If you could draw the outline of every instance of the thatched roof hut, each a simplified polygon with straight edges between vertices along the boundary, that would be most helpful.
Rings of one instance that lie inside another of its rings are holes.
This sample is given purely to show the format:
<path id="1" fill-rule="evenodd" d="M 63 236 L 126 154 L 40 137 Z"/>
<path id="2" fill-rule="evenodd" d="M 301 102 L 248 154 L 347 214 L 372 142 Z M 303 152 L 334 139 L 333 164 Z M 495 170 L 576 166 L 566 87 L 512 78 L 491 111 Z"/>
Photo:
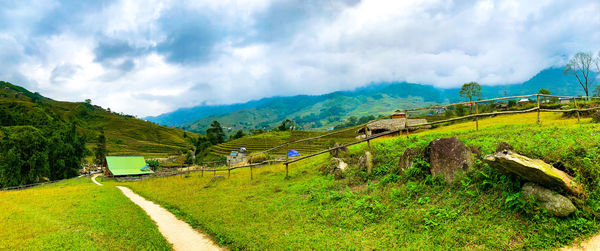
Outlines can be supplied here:
<path id="1" fill-rule="evenodd" d="M 367 127 L 371 135 L 385 132 L 389 131 L 404 130 L 405 128 L 405 118 L 399 118 L 397 119 L 387 119 L 375 121 L 368 124 L 367 123 Z M 426 119 L 409 119 L 406 121 L 410 130 L 425 129 L 431 128 L 431 125 L 426 125 L 415 127 L 410 127 L 416 125 L 429 123 Z M 361 128 L 356 132 L 360 134 L 365 134 L 364 129 L 366 128 Z"/>

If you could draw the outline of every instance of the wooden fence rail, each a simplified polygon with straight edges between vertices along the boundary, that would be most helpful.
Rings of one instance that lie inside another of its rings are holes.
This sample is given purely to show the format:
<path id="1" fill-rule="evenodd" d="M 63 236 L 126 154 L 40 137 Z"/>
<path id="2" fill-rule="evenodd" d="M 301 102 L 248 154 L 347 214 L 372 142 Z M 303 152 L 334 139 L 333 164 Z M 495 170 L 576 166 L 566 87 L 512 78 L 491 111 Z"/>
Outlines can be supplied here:
<path id="1" fill-rule="evenodd" d="M 459 117 L 412 125 L 405 124 L 404 128 L 367 136 L 366 138 L 342 145 L 333 147 L 326 149 L 300 157 L 289 159 L 287 156 L 287 150 L 290 144 L 298 143 L 317 139 L 364 127 L 368 124 L 378 120 L 390 118 L 390 116 L 385 116 L 369 122 L 322 135 L 287 142 L 259 152 L 249 155 L 249 157 L 269 152 L 286 146 L 286 160 L 271 160 L 259 163 L 223 168 L 201 168 L 201 170 L 195 170 L 192 172 L 213 172 L 216 176 L 216 172 L 227 171 L 244 168 L 250 168 L 250 176 L 252 180 L 252 168 L 274 162 L 280 162 L 286 166 L 286 177 L 288 177 L 288 168 L 289 164 L 313 157 L 342 148 L 366 142 L 370 145 L 370 141 L 377 138 L 389 135 L 401 133 L 405 129 L 408 136 L 408 128 L 419 128 L 423 126 L 430 126 L 462 120 L 475 119 L 476 123 L 476 130 L 479 130 L 478 122 L 478 118 L 483 117 L 534 112 L 538 112 L 537 122 L 540 123 L 540 112 L 577 112 L 579 120 L 579 113 L 587 111 L 600 110 L 600 107 L 584 108 L 577 108 L 577 99 L 600 99 L 600 97 L 591 97 L 583 96 L 577 97 L 535 94 L 525 95 L 495 98 L 483 100 L 477 100 L 470 102 L 464 102 L 449 104 L 432 106 L 421 108 L 413 108 L 403 110 L 406 112 L 421 110 L 428 110 L 440 108 L 444 108 L 461 104 L 475 104 L 475 113 Z M 484 113 L 478 113 L 477 104 L 487 102 L 510 99 L 527 98 L 536 97 L 537 101 L 537 105 L 533 108 L 521 110 L 499 111 Z M 540 97 L 548 97 L 573 99 L 575 108 L 571 109 L 542 109 L 540 103 Z M 172 175 L 184 174 L 185 171 Z M 203 162 L 206 163 L 216 163 L 214 162 Z"/>

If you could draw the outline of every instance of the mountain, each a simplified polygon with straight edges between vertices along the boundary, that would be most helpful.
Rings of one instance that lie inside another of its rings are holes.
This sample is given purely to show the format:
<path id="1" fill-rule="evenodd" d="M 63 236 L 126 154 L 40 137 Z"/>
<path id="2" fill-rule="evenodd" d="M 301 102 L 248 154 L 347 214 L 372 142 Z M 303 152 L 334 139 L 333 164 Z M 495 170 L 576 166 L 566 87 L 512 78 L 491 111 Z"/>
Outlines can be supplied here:
<path id="1" fill-rule="evenodd" d="M 194 133 L 186 133 L 180 129 L 163 126 L 139 119 L 129 115 L 117 114 L 98 106 L 83 102 L 68 102 L 56 101 L 7 82 L 0 81 L 0 129 L 5 128 L 23 126 L 29 126 L 38 127 L 42 124 L 51 122 L 60 126 L 75 124 L 78 131 L 82 133 L 87 140 L 86 147 L 91 150 L 95 147 L 100 131 L 104 131 L 109 155 L 139 155 L 151 157 L 165 156 L 180 153 L 190 148 L 191 144 L 185 135 Z"/>
<path id="2" fill-rule="evenodd" d="M 231 130 L 244 129 L 244 130 L 275 127 L 285 119 L 292 119 L 303 129 L 323 130 L 336 125 L 350 116 L 362 117 L 368 115 L 386 115 L 397 109 L 420 107 L 434 104 L 463 101 L 458 95 L 460 88 L 441 89 L 426 85 L 407 83 L 379 83 L 349 91 L 340 91 L 328 94 L 314 96 L 302 95 L 287 97 L 272 97 L 240 104 L 213 106 L 201 106 L 181 109 L 154 117 L 144 118 L 156 123 L 181 127 L 191 131 L 203 133 L 213 120 L 217 120 L 224 126 Z M 540 88 L 545 88 L 558 95 L 584 95 L 583 91 L 574 78 L 563 74 L 562 68 L 550 68 L 542 71 L 523 83 L 507 85 L 487 86 L 482 86 L 482 98 L 489 98 L 537 93 Z"/>

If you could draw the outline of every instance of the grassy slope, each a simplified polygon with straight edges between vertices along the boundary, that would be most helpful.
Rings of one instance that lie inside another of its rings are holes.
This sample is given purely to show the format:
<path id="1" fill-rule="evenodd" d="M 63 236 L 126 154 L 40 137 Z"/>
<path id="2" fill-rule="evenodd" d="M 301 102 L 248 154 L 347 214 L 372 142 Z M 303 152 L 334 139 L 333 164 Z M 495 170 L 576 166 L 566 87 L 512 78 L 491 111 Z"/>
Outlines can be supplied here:
<path id="1" fill-rule="evenodd" d="M 41 98 L 41 104 L 36 104 L 32 102 L 30 97 L 23 95 L 15 97 L 16 90 L 5 90 L 0 87 L 0 93 L 9 96 L 0 98 L 0 106 L 4 106 L 16 102 L 23 106 L 40 113 L 55 114 L 62 119 L 66 121 L 75 121 L 88 138 L 87 148 L 92 149 L 95 145 L 95 141 L 99 134 L 100 129 L 104 129 L 107 140 L 107 147 L 110 155 L 140 155 L 150 157 L 160 157 L 177 154 L 190 148 L 191 144 L 183 137 L 184 131 L 180 129 L 171 128 L 154 124 L 149 122 L 108 112 L 102 109 L 95 108 L 91 108 L 84 103 L 78 102 L 65 102 L 57 101 Z M 194 133 L 187 133 L 191 135 Z"/>
<path id="2" fill-rule="evenodd" d="M 480 120 L 480 132 L 474 131 L 473 121 L 425 131 L 408 139 L 404 136 L 381 139 L 373 143 L 376 165 L 373 176 L 378 178 L 361 185 L 351 184 L 351 179 L 335 180 L 330 176 L 323 176 L 316 170 L 328 161 L 325 155 L 290 165 L 291 175 L 289 180 L 283 179 L 284 171 L 281 165 L 270 166 L 255 170 L 254 180 L 249 179 L 249 170 L 235 170 L 228 179 L 211 188 L 199 189 L 209 182 L 212 175 L 184 177 L 158 178 L 127 184 L 146 197 L 166 206 L 199 228 L 216 237 L 220 242 L 233 248 L 260 249 L 382 249 L 398 248 L 419 249 L 538 249 L 560 246 L 598 230 L 600 226 L 592 215 L 600 212 L 598 192 L 592 192 L 587 202 L 578 202 L 579 211 L 573 215 L 563 219 L 551 217 L 544 213 L 530 209 L 524 210 L 527 205 L 512 202 L 508 198 L 518 193 L 519 185 L 479 163 L 476 171 L 461 182 L 451 185 L 440 185 L 433 178 L 417 179 L 389 174 L 396 164 L 399 156 L 405 147 L 422 146 L 434 138 L 456 135 L 468 145 L 479 147 L 484 154 L 491 153 L 499 141 L 508 141 L 521 153 L 551 161 L 561 161 L 569 168 L 583 167 L 597 170 L 599 133 L 597 124 L 585 122 L 577 126 L 574 119 L 562 120 L 555 114 L 542 114 L 543 127 L 535 125 L 536 113 L 496 117 Z M 350 156 L 364 151 L 365 145 L 359 145 L 351 149 Z M 583 156 L 572 156 L 573 148 L 587 149 Z M 597 190 L 591 182 L 586 182 L 587 188 Z"/>
<path id="3" fill-rule="evenodd" d="M 152 221 L 141 209 L 124 197 L 118 189 L 114 187 L 104 186 L 100 187 L 92 183 L 89 178 L 77 178 L 70 180 L 21 191 L 12 191 L 0 192 L 0 245 L 0 249 L 7 250 L 29 250 L 33 249 L 42 250 L 170 250 L 170 246 L 162 236 Z"/>

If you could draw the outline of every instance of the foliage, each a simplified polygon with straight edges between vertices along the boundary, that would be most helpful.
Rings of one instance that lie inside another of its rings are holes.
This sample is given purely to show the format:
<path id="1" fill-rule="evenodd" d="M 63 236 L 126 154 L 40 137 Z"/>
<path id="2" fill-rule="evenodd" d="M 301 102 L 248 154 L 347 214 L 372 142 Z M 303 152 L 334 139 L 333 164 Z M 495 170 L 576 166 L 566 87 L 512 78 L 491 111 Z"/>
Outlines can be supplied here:
<path id="1" fill-rule="evenodd" d="M 467 111 L 464 104 L 457 104 L 454 109 L 457 116 L 461 117 L 466 115 Z"/>
<path id="2" fill-rule="evenodd" d="M 241 138 L 245 136 L 244 131 L 243 133 L 243 129 L 242 131 L 241 129 L 237 131 L 230 139 L 231 140 L 233 140 Z"/>
<path id="3" fill-rule="evenodd" d="M 541 88 L 538 92 L 538 94 L 550 95 L 551 93 L 550 91 L 544 88 Z"/>
<path id="4" fill-rule="evenodd" d="M 592 116 L 592 121 L 595 123 L 600 123 L 600 111 L 596 111 Z"/>
<path id="5" fill-rule="evenodd" d="M 221 126 L 219 122 L 215 120 L 211 125 L 209 129 L 206 130 L 206 137 L 211 144 L 214 145 L 225 142 L 225 135 Z"/>
<path id="6" fill-rule="evenodd" d="M 280 126 L 278 128 L 279 131 L 287 131 L 293 128 L 294 124 L 294 122 L 293 121 L 289 119 L 285 119 L 285 120 L 281 122 Z"/>
<path id="7" fill-rule="evenodd" d="M 97 142 L 97 146 L 94 149 L 94 163 L 103 167 L 106 167 L 107 165 L 106 161 L 106 157 L 108 153 L 106 145 L 106 138 L 103 130 L 100 130 L 100 134 L 99 134 Z"/>
<path id="8" fill-rule="evenodd" d="M 595 58 L 592 53 L 588 52 L 580 52 L 575 54 L 571 59 L 570 57 L 569 63 L 565 66 L 564 70 L 564 74 L 574 76 L 581 87 L 585 91 L 585 96 L 589 96 L 589 88 L 592 87 L 598 73 L 594 73 L 593 67 L 598 65 L 598 61 L 600 58 Z"/>
<path id="9" fill-rule="evenodd" d="M 470 102 L 474 99 L 481 99 L 481 86 L 476 82 L 474 82 L 464 83 L 459 93 L 460 96 L 466 99 Z"/>
<path id="10" fill-rule="evenodd" d="M 161 167 L 161 163 L 157 160 L 151 159 L 150 160 L 146 160 L 147 165 L 149 166 L 151 170 L 155 171 Z"/>

